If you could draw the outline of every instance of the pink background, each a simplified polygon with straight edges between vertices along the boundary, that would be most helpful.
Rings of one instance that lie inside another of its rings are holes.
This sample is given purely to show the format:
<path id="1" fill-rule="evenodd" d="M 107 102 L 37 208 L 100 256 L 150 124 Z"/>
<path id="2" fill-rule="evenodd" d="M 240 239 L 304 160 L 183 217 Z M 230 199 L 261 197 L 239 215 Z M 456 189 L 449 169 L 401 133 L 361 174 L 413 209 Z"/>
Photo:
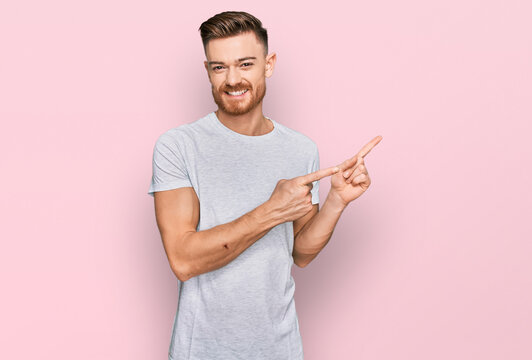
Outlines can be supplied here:
<path id="1" fill-rule="evenodd" d="M 2 180 L 0 273 L 2 289 L 0 313 L 0 359 L 166 359 L 177 300 L 176 280 L 168 265 L 156 225 L 152 198 L 147 194 L 151 173 L 152 149 L 157 137 L 165 130 L 195 120 L 216 109 L 203 65 L 204 55 L 197 27 L 210 16 L 225 10 L 245 10 L 260 18 L 269 32 L 271 49 L 279 57 L 273 77 L 268 80 L 264 114 L 311 137 L 319 145 L 322 168 L 338 164 L 378 134 L 384 140 L 365 158 L 373 186 L 346 209 L 327 248 L 305 269 L 295 269 L 296 299 L 306 359 L 422 360 L 475 359 L 532 359 L 531 169 L 532 71 L 532 7 L 528 1 L 328 1 L 318 6 L 306 1 L 271 1 L 254 6 L 240 2 L 118 1 L 4 1 L 0 7 L 0 75 Z M 324 202 L 330 182 L 321 180 L 321 198 Z"/>

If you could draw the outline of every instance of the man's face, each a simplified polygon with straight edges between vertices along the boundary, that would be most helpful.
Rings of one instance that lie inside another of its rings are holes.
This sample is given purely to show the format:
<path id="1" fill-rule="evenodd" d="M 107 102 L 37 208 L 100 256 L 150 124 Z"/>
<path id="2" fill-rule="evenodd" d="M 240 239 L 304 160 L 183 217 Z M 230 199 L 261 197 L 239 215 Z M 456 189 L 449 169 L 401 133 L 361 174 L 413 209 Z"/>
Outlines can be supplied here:
<path id="1" fill-rule="evenodd" d="M 264 48 L 252 31 L 227 38 L 210 40 L 205 48 L 207 60 L 205 64 L 212 87 L 212 92 L 214 99 L 220 110 L 231 115 L 240 115 L 248 113 L 261 103 L 265 95 L 266 89 L 266 83 L 265 78 L 271 76 L 275 62 L 275 53 L 264 57 Z"/>

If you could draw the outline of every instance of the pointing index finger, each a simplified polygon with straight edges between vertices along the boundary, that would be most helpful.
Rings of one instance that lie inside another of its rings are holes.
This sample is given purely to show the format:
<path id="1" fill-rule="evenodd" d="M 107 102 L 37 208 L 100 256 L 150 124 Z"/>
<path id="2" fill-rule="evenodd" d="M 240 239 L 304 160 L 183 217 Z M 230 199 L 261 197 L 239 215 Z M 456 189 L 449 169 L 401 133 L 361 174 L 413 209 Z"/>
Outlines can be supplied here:
<path id="1" fill-rule="evenodd" d="M 315 181 L 334 174 L 340 170 L 337 166 L 327 168 L 318 170 L 314 172 L 299 177 L 299 183 L 302 185 L 306 185 L 311 183 Z"/>
<path id="2" fill-rule="evenodd" d="M 379 135 L 374 138 L 368 143 L 358 152 L 357 156 L 361 156 L 363 158 L 369 153 L 371 149 L 377 145 L 382 139 L 382 136 Z"/>

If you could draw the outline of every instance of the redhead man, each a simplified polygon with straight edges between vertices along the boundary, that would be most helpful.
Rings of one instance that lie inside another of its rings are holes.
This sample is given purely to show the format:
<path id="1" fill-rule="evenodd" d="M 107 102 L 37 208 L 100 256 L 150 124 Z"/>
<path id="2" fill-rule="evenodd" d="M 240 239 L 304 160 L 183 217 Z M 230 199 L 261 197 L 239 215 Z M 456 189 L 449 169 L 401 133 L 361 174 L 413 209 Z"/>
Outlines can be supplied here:
<path id="1" fill-rule="evenodd" d="M 317 145 L 308 137 L 263 115 L 262 106 L 266 90 L 266 79 L 273 75 L 276 53 L 268 54 L 267 32 L 260 20 L 247 13 L 231 11 L 218 14 L 201 24 L 200 30 L 206 57 L 204 64 L 218 109 L 197 120 L 166 131 L 156 141 L 153 156 L 153 174 L 149 192 L 154 198 L 157 223 L 169 263 L 178 280 L 179 297 L 169 352 L 169 360 L 241 359 L 246 360 L 303 360 L 303 351 L 294 299 L 295 284 L 290 272 L 294 263 L 302 268 L 309 264 L 326 245 L 342 212 L 349 203 L 360 196 L 371 185 L 363 157 L 382 139 L 378 135 L 358 153 L 337 166 L 320 170 Z M 318 180 L 331 176 L 331 190 L 319 211 Z"/>

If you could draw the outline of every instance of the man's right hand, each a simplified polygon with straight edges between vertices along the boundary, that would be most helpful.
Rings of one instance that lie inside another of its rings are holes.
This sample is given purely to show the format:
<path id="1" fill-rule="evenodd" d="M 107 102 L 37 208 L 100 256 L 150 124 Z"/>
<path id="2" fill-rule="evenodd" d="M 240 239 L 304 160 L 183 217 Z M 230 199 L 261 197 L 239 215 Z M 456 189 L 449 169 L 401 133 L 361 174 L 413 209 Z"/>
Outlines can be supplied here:
<path id="1" fill-rule="evenodd" d="M 283 179 L 279 180 L 268 201 L 271 210 L 277 213 L 285 222 L 297 220 L 312 210 L 312 198 L 311 191 L 313 187 L 312 183 L 325 177 L 333 175 L 340 170 L 338 167 L 334 166 L 325 169 L 321 169 L 306 175 L 300 176 L 290 179 Z"/>

